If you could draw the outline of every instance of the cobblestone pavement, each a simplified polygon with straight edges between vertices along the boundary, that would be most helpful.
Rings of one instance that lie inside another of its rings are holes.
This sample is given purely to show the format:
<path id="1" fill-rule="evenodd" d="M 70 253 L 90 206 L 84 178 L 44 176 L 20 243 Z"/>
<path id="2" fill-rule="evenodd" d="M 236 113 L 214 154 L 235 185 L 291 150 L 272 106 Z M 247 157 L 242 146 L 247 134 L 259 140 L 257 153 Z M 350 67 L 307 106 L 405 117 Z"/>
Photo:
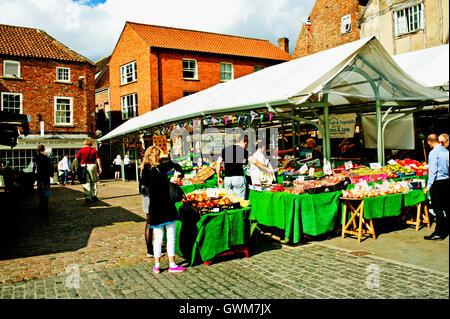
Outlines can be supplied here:
<path id="1" fill-rule="evenodd" d="M 210 299 L 222 298 L 229 299 L 311 299 L 336 299 L 384 298 L 401 299 L 408 298 L 449 299 L 449 272 L 434 270 L 369 254 L 360 256 L 352 254 L 352 250 L 331 246 L 324 240 L 296 246 L 281 245 L 260 235 L 253 243 L 250 258 L 238 256 L 219 258 L 209 266 L 203 264 L 188 268 L 187 272 L 174 274 L 167 272 L 168 263 L 166 257 L 162 259 L 162 274 L 152 273 L 153 259 L 145 257 L 145 245 L 143 235 L 145 222 L 136 183 L 112 182 L 107 181 L 99 185 L 99 202 L 88 205 L 84 203 L 80 185 L 65 187 L 52 187 L 50 212 L 47 218 L 42 218 L 36 211 L 36 197 L 26 198 L 18 205 L 22 207 L 9 232 L 14 234 L 2 249 L 0 256 L 0 298 L 5 299 L 114 298 L 144 298 L 165 299 L 169 298 Z M 65 271 L 70 269 L 79 271 L 79 276 Z M 447 240 L 447 255 L 442 257 L 448 259 L 448 244 Z M 184 263 L 179 256 L 177 262 Z"/>

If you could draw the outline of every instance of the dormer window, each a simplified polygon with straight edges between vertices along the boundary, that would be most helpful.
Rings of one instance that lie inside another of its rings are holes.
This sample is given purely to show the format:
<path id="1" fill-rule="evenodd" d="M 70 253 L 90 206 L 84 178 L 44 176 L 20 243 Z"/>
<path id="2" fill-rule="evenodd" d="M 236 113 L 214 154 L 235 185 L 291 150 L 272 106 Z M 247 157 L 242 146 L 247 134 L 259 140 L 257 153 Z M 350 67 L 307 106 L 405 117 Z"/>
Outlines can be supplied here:
<path id="1" fill-rule="evenodd" d="M 11 77 L 15 77 L 19 78 L 20 76 L 20 62 L 16 61 L 6 60 L 3 63 L 3 76 Z"/>
<path id="2" fill-rule="evenodd" d="M 56 79 L 57 81 L 66 82 L 70 82 L 70 68 L 61 67 L 57 67 L 56 70 Z"/>

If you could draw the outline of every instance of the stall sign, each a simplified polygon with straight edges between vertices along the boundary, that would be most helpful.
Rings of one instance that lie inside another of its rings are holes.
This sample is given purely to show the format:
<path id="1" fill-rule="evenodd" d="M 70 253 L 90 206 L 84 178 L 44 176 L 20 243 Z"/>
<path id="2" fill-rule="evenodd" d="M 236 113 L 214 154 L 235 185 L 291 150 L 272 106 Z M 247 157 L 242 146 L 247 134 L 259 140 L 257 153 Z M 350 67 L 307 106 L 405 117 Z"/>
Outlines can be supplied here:
<path id="1" fill-rule="evenodd" d="M 153 136 L 153 145 L 157 146 L 158 147 L 166 154 L 167 154 L 167 149 L 168 151 L 167 144 L 167 139 L 165 135 L 162 135 L 158 136 Z"/>
<path id="2" fill-rule="evenodd" d="M 301 168 L 300 170 L 300 174 L 304 174 L 308 169 L 308 167 L 305 163 Z"/>
<path id="3" fill-rule="evenodd" d="M 347 113 L 345 114 L 333 114 L 329 116 L 329 130 L 330 138 L 353 138 L 355 131 L 357 113 Z M 322 122 L 324 120 L 324 116 L 319 116 L 319 118 Z M 318 138 L 322 138 L 320 132 L 318 132 Z"/>
<path id="4" fill-rule="evenodd" d="M 324 174 L 328 175 L 332 175 L 332 173 L 331 164 L 328 162 L 326 162 L 323 167 L 323 170 Z"/>
<path id="5" fill-rule="evenodd" d="M 394 160 L 392 159 L 388 161 L 388 164 L 392 165 L 396 165 L 398 163 Z"/>
<path id="6" fill-rule="evenodd" d="M 345 162 L 345 169 L 348 170 L 353 168 L 353 166 L 352 161 L 347 161 L 349 162 Z"/>
<path id="7" fill-rule="evenodd" d="M 370 169 L 374 170 L 375 169 L 381 169 L 381 164 L 379 163 L 370 163 Z"/>

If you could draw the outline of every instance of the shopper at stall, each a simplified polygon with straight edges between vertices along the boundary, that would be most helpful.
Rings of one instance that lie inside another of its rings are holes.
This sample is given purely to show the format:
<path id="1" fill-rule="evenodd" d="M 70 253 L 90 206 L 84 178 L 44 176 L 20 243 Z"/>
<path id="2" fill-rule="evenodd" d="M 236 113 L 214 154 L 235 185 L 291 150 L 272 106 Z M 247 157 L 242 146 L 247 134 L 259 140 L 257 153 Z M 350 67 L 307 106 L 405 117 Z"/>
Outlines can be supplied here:
<path id="1" fill-rule="evenodd" d="M 115 179 L 117 182 L 120 178 L 121 167 L 122 163 L 121 156 L 119 155 L 117 155 L 115 159 L 113 161 L 113 169 L 115 173 Z"/>
<path id="2" fill-rule="evenodd" d="M 261 185 L 263 180 L 266 184 L 271 184 L 271 181 L 275 178 L 273 169 L 270 163 L 268 158 L 266 156 L 266 146 L 261 141 L 257 141 L 257 149 L 252 156 L 255 160 L 255 164 L 250 162 L 249 168 L 246 175 L 250 175 L 252 185 Z M 272 177 L 267 179 L 264 176 L 264 175 Z"/>
<path id="3" fill-rule="evenodd" d="M 438 138 L 440 143 L 441 143 L 441 145 L 445 147 L 448 151 L 449 143 L 449 135 L 445 133 L 441 133 L 443 134 L 440 134 Z"/>
<path id="4" fill-rule="evenodd" d="M 58 183 L 60 186 L 64 186 L 65 185 L 64 180 L 64 168 L 63 157 L 58 163 L 57 167 L 58 169 Z"/>
<path id="5" fill-rule="evenodd" d="M 78 166 L 78 161 L 76 158 L 72 161 L 71 168 L 71 185 L 75 185 L 75 180 L 77 176 Z"/>
<path id="6" fill-rule="evenodd" d="M 175 250 L 177 211 L 175 205 L 170 199 L 170 188 L 167 176 L 168 171 L 174 169 L 180 173 L 179 179 L 183 178 L 183 171 L 180 165 L 171 161 L 161 162 L 162 150 L 156 146 L 151 146 L 145 151 L 142 163 L 140 168 L 142 177 L 141 185 L 146 187 L 145 195 L 149 197 L 149 202 L 147 216 L 147 222 L 145 234 L 146 242 L 149 242 L 151 237 L 151 230 L 153 230 L 154 239 L 153 244 L 153 249 L 155 260 L 155 264 L 152 270 L 156 273 L 160 273 L 160 262 L 162 246 L 163 234 L 165 227 L 167 243 L 166 246 L 169 259 L 169 272 L 181 272 L 187 269 L 179 266 L 175 262 Z M 147 253 L 151 254 L 149 245 L 147 245 Z"/>
<path id="7" fill-rule="evenodd" d="M 34 164 L 33 169 L 37 177 L 37 185 L 39 200 L 40 209 L 42 213 L 46 213 L 48 210 L 48 205 L 50 193 L 50 179 L 53 175 L 54 170 L 53 165 L 50 159 L 45 154 L 45 149 L 44 145 L 40 144 L 37 149 L 38 149 L 38 153 L 33 159 Z"/>
<path id="8" fill-rule="evenodd" d="M 97 196 L 98 192 L 97 183 L 99 179 L 99 175 L 102 171 L 102 167 L 100 158 L 98 153 L 96 149 L 92 147 L 92 140 L 87 139 L 83 142 L 85 147 L 79 150 L 75 157 L 79 161 L 81 165 L 80 169 L 84 169 L 86 166 L 85 180 L 83 184 L 83 189 L 85 197 L 85 202 L 87 203 L 98 200 Z"/>
<path id="9" fill-rule="evenodd" d="M 254 164 L 261 168 L 265 166 L 255 160 L 254 157 L 249 155 L 246 149 L 248 145 L 248 137 L 244 134 L 240 134 L 236 140 L 236 144 L 230 145 L 224 148 L 218 158 L 216 165 L 216 173 L 218 177 L 218 186 L 223 186 L 227 189 L 232 191 L 238 196 L 245 199 L 246 195 L 247 182 L 244 174 L 244 170 L 243 166 L 249 163 Z M 224 166 L 224 179 L 221 178 L 220 170 L 223 162 Z"/>
<path id="10" fill-rule="evenodd" d="M 449 193 L 450 189 L 449 176 L 449 151 L 440 144 L 436 134 L 430 134 L 427 139 L 428 144 L 432 149 L 429 154 L 429 169 L 428 182 L 424 192 L 426 195 L 430 190 L 430 195 L 432 206 L 436 216 L 436 224 L 435 231 L 430 235 L 423 238 L 427 240 L 443 240 L 448 234 L 448 223 L 449 203 L 446 197 Z"/>

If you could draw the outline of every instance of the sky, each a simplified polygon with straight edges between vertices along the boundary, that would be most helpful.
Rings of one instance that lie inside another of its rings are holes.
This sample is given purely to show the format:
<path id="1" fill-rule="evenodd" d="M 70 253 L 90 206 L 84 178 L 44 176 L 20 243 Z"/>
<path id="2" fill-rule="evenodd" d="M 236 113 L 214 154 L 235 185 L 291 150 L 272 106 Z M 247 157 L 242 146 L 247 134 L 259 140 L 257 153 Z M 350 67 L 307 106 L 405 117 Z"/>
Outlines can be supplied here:
<path id="1" fill-rule="evenodd" d="M 291 55 L 295 47 L 302 23 L 306 21 L 316 0 L 162 0 L 4 0 L 0 0 L 0 24 L 28 27 L 41 29 L 57 40 L 76 52 L 95 62 L 111 54 L 118 40 L 126 21 L 233 35 L 269 40 L 273 44 L 278 46 L 278 38 L 285 37 L 289 39 L 289 47 Z"/>

